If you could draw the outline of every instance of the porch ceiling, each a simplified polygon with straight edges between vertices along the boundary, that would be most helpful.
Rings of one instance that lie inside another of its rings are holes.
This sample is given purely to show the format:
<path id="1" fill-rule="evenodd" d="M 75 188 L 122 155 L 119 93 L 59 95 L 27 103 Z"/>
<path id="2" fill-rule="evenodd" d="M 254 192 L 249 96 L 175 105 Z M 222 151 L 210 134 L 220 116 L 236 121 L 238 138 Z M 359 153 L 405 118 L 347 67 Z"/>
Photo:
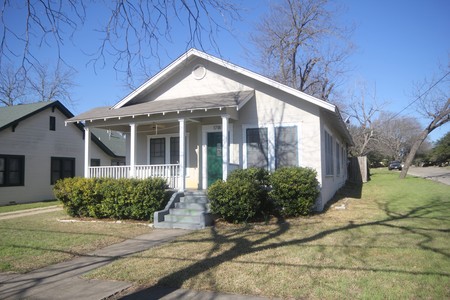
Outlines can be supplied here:
<path id="1" fill-rule="evenodd" d="M 254 90 L 249 90 L 245 91 L 239 91 L 227 93 L 206 95 L 166 100 L 151 101 L 147 102 L 123 107 L 115 109 L 108 107 L 98 107 L 67 120 L 67 122 L 76 122 L 111 119 L 117 118 L 134 117 L 146 115 L 148 116 L 153 115 L 177 112 L 177 113 L 201 110 L 219 109 L 226 108 L 233 108 L 240 109 L 249 100 L 254 96 Z"/>

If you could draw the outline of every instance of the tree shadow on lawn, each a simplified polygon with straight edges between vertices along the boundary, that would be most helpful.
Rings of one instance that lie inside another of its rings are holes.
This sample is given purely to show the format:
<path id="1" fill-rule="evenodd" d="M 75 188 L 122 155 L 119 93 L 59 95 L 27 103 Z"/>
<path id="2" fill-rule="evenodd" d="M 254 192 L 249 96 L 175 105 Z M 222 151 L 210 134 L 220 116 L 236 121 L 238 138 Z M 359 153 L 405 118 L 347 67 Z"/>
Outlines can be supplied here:
<path id="1" fill-rule="evenodd" d="M 401 213 L 391 210 L 388 203 L 378 203 L 379 208 L 385 212 L 386 216 L 379 220 L 357 223 L 351 220 L 347 221 L 344 225 L 328 229 L 306 236 L 285 241 L 282 236 L 297 226 L 283 220 L 279 218 L 275 229 L 258 233 L 249 226 L 237 229 L 230 234 L 226 233 L 221 234 L 214 226 L 210 229 L 212 237 L 207 239 L 184 239 L 179 242 L 213 242 L 214 245 L 203 260 L 185 258 L 193 263 L 162 278 L 154 285 L 134 292 L 121 299 L 156 299 L 169 294 L 175 290 L 182 287 L 183 283 L 226 262 L 233 261 L 238 264 L 253 263 L 258 264 L 281 265 L 269 262 L 249 262 L 235 261 L 240 257 L 257 252 L 289 246 L 305 246 L 309 243 L 318 241 L 339 232 L 349 232 L 349 238 L 352 239 L 352 231 L 358 229 L 369 227 L 383 227 L 398 230 L 402 234 L 412 234 L 416 237 L 414 247 L 441 255 L 447 259 L 450 258 L 450 254 L 443 250 L 432 246 L 434 237 L 429 233 L 433 231 L 444 233 L 450 232 L 450 228 L 438 229 L 417 226 L 413 221 L 418 219 L 427 220 L 437 219 L 433 215 L 448 209 L 448 203 L 440 199 L 434 199 L 428 204 L 413 208 L 408 211 Z M 348 266 L 320 266 L 312 264 L 295 264 L 295 266 L 313 269 L 328 269 L 393 273 L 419 275 L 431 275 L 442 276 L 450 278 L 450 272 L 417 271 L 412 269 L 391 267 L 387 268 Z M 373 238 L 375 242 L 384 240 L 384 233 L 377 233 Z M 216 253 L 222 246 L 226 246 L 233 245 L 229 249 L 221 253 Z M 363 256 L 357 258 L 366 266 Z M 402 249 L 408 245 L 401 245 L 396 248 Z M 443 218 L 448 222 L 449 218 L 444 216 Z M 158 254 L 156 258 L 164 258 Z M 319 217 L 327 218 L 325 214 Z M 344 191 L 341 195 L 348 195 Z M 379 248 L 386 248 L 382 244 Z M 174 259 L 172 256 L 166 259 Z M 162 285 L 165 289 L 159 289 Z"/>

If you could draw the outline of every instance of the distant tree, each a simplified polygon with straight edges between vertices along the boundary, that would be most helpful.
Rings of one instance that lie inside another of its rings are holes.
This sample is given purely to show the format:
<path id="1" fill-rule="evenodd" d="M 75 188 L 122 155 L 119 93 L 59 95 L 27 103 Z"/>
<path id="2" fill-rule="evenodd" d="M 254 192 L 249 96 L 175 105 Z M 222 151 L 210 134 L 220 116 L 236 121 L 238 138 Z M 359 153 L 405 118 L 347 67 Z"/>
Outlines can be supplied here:
<path id="1" fill-rule="evenodd" d="M 421 130 L 421 126 L 417 119 L 410 117 L 394 117 L 394 113 L 381 112 L 375 123 L 378 133 L 378 139 L 375 147 L 384 157 L 395 160 L 403 160 L 405 155 L 410 152 L 410 150 L 417 139 Z"/>
<path id="2" fill-rule="evenodd" d="M 418 112 L 430 120 L 425 129 L 423 129 L 419 136 L 412 146 L 408 155 L 399 178 L 405 178 L 410 167 L 419 148 L 427 137 L 429 133 L 450 121 L 450 60 L 446 68 L 442 70 L 441 76 L 436 79 L 428 80 L 426 79 L 422 82 L 416 85 L 415 97 L 418 104 Z"/>
<path id="3" fill-rule="evenodd" d="M 6 66 L 2 66 L 0 72 L 0 104 L 4 106 L 10 106 L 23 103 L 25 100 L 26 91 L 25 93 L 26 82 L 24 73 L 22 69 L 15 70 L 10 64 Z"/>
<path id="4" fill-rule="evenodd" d="M 53 101 L 58 100 L 68 105 L 74 104 L 71 94 L 71 88 L 75 85 L 73 80 L 74 72 L 72 69 L 64 69 L 61 67 L 55 69 L 45 66 L 39 65 L 37 69 L 29 71 L 27 77 L 22 68 L 15 69 L 12 65 L 8 65 L 2 71 L 0 75 L 0 105 L 9 106 L 20 104 L 47 101 Z"/>
<path id="5" fill-rule="evenodd" d="M 441 164 L 450 162 L 450 132 L 449 132 L 437 141 L 435 145 L 432 149 L 430 155 L 430 160 L 436 164 Z"/>
<path id="6" fill-rule="evenodd" d="M 283 0 L 272 3 L 268 14 L 262 18 L 257 26 L 256 31 L 252 39 L 259 52 L 259 59 L 258 64 L 266 75 L 286 85 L 324 100 L 330 100 L 345 71 L 345 61 L 351 51 L 351 45 L 348 37 L 351 30 L 337 25 L 337 10 L 332 9 L 328 0 Z"/>

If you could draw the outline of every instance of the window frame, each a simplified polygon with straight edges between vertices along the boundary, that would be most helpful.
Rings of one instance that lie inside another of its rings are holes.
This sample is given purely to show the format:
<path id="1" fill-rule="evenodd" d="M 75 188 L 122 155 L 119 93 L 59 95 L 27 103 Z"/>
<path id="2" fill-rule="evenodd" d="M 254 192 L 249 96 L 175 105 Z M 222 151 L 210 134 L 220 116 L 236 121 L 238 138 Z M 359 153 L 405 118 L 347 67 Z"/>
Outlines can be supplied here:
<path id="1" fill-rule="evenodd" d="M 25 156 L 23 155 L 12 155 L 0 154 L 0 159 L 4 159 L 3 171 L 0 171 L 1 172 L 3 173 L 3 183 L 0 182 L 0 187 L 7 187 L 24 186 L 25 184 Z M 19 163 L 19 170 L 17 171 L 10 171 L 10 165 L 9 161 L 12 159 L 18 159 Z M 10 173 L 12 172 L 18 172 L 19 174 L 19 182 L 16 184 L 11 184 L 10 181 Z"/>
<path id="2" fill-rule="evenodd" d="M 50 184 L 53 185 L 60 179 L 68 178 L 72 178 L 75 177 L 76 171 L 76 159 L 72 157 L 51 157 L 50 168 Z M 64 173 L 65 172 L 64 167 L 64 162 L 67 162 L 70 161 L 72 165 L 71 175 L 69 176 L 65 176 Z M 58 160 L 60 169 L 59 170 L 59 175 L 57 179 L 53 181 L 54 166 L 54 162 Z"/>
<path id="3" fill-rule="evenodd" d="M 334 167 L 333 146 L 333 137 L 325 128 L 324 133 L 324 139 L 325 143 L 324 147 L 325 153 L 325 176 L 334 176 Z"/>
<path id="4" fill-rule="evenodd" d="M 179 133 L 175 133 L 171 134 L 165 134 L 151 135 L 147 135 L 147 165 L 151 165 L 150 141 L 151 139 L 160 138 L 164 138 L 165 140 L 165 163 L 163 164 L 170 164 L 171 152 L 171 138 L 176 137 L 180 138 L 179 137 Z M 185 139 L 185 159 L 186 175 L 188 178 L 188 172 L 190 158 L 189 160 L 189 134 L 190 133 L 186 132 Z"/>
<path id="5" fill-rule="evenodd" d="M 52 131 L 56 131 L 56 117 L 54 116 L 50 116 L 49 119 L 49 130 Z"/>

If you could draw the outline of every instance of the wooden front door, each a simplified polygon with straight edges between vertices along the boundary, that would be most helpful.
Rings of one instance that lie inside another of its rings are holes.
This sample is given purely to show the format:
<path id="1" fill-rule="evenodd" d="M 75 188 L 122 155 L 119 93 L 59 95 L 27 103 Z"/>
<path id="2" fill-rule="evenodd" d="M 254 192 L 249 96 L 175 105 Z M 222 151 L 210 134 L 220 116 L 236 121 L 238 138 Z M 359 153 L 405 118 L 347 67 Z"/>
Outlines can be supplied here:
<path id="1" fill-rule="evenodd" d="M 211 132 L 207 134 L 207 176 L 208 186 L 209 186 L 216 181 L 222 178 L 222 132 Z"/>

